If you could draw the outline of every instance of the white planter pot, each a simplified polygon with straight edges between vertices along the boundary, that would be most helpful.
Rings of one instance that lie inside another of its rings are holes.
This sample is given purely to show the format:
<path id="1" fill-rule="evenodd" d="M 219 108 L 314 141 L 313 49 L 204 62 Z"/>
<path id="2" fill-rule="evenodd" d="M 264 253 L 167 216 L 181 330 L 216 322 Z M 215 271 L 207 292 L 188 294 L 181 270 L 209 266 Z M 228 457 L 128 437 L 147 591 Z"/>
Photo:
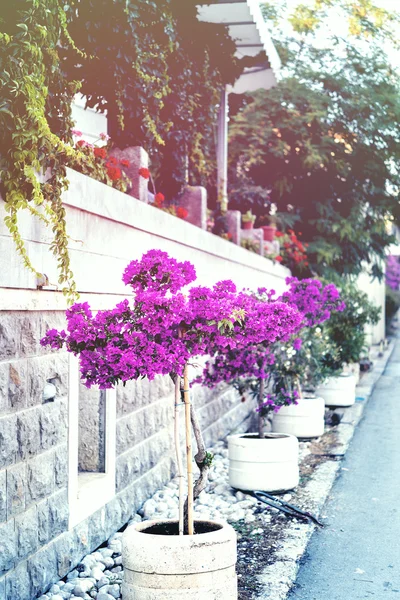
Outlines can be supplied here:
<path id="1" fill-rule="evenodd" d="M 329 378 L 328 380 L 317 389 L 317 393 L 323 397 L 325 401 L 325 405 L 329 407 L 347 407 L 352 405 L 355 403 L 356 393 L 356 380 L 354 376 L 355 375 L 343 374 L 338 377 Z"/>
<path id="2" fill-rule="evenodd" d="M 344 366 L 343 373 L 346 374 L 354 375 L 356 384 L 357 386 L 360 380 L 360 364 L 358 363 L 349 363 Z"/>
<path id="3" fill-rule="evenodd" d="M 272 431 L 278 433 L 285 433 L 293 435 L 299 438 L 312 438 L 321 436 L 324 432 L 324 418 L 325 406 L 323 398 L 319 397 L 315 398 L 300 398 L 297 405 L 285 406 L 281 407 L 278 412 L 273 415 Z"/>
<path id="4" fill-rule="evenodd" d="M 122 600 L 237 600 L 237 581 L 235 566 L 237 558 L 236 545 L 236 533 L 230 525 L 211 521 L 195 521 L 195 530 L 203 524 L 215 530 L 188 536 L 171 535 L 155 533 L 154 527 L 159 528 L 164 525 L 168 527 L 175 525 L 174 530 L 178 531 L 177 520 L 147 521 L 130 526 L 124 533 L 122 540 L 122 557 L 124 568 L 124 582 L 122 586 Z"/>
<path id="5" fill-rule="evenodd" d="M 229 483 L 234 488 L 251 491 L 258 490 L 269 492 L 274 492 L 290 490 L 297 486 L 299 481 L 298 452 L 298 441 L 293 435 L 267 434 L 266 438 L 260 439 L 257 434 L 245 434 L 233 435 L 228 437 L 229 464 Z"/>

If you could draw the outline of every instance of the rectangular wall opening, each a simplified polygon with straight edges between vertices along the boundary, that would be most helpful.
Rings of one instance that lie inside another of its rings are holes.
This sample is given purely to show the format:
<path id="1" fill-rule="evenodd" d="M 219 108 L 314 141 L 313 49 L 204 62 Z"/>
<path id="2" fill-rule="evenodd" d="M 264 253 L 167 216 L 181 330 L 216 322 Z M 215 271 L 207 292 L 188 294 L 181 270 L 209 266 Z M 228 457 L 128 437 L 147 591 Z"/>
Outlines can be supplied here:
<path id="1" fill-rule="evenodd" d="M 70 354 L 69 365 L 69 485 L 70 529 L 98 510 L 113 498 L 115 494 L 115 458 L 116 394 L 115 390 L 99 390 L 95 388 L 89 390 L 80 384 L 79 362 L 76 357 Z"/>

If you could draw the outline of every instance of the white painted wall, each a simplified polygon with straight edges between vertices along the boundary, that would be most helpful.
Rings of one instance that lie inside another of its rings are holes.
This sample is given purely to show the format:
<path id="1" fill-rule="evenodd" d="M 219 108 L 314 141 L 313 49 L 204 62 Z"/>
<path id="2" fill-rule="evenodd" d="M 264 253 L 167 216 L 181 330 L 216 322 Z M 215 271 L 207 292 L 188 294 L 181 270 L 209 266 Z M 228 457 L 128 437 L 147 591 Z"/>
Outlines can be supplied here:
<path id="1" fill-rule="evenodd" d="M 85 109 L 86 97 L 76 93 L 72 106 L 72 117 L 75 122 L 75 128 L 83 133 L 81 140 L 82 139 L 93 144 L 99 137 L 100 133 L 107 133 L 107 119 L 106 114 L 96 112 L 94 109 L 90 108 Z"/>
<path id="2" fill-rule="evenodd" d="M 195 266 L 198 276 L 197 284 L 210 285 L 221 279 L 231 279 L 240 287 L 266 287 L 281 291 L 285 287 L 284 278 L 290 274 L 287 269 L 221 238 L 155 208 L 79 173 L 69 170 L 70 187 L 64 195 L 67 218 L 68 234 L 72 237 L 69 246 L 73 271 L 79 292 L 99 294 L 125 294 L 129 291 L 121 280 L 123 270 L 130 260 L 140 258 L 143 253 L 152 248 L 162 249 L 178 259 L 191 261 Z M 44 224 L 24 211 L 19 218 L 20 231 L 26 242 L 30 258 L 38 271 L 47 274 L 51 284 L 57 284 L 57 267 L 55 259 L 50 251 L 51 233 Z M 5 204 L 0 201 L 0 288 L 36 289 L 36 277 L 25 269 L 15 251 L 14 244 L 3 222 Z"/>
<path id="3" fill-rule="evenodd" d="M 368 325 L 366 328 L 367 338 L 369 344 L 378 344 L 385 339 L 385 282 L 384 278 L 380 283 L 377 279 L 373 280 L 367 272 L 363 272 L 358 278 L 358 285 L 359 289 L 366 293 L 370 301 L 381 308 L 381 312 L 380 319 L 377 325 Z"/>

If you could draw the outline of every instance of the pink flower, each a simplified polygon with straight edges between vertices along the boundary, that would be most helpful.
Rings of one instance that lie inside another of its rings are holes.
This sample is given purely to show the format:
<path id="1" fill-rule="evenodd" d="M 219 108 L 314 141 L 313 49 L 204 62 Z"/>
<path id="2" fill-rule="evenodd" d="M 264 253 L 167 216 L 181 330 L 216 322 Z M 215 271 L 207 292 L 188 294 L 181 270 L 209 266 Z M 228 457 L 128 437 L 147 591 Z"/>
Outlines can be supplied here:
<path id="1" fill-rule="evenodd" d="M 80 137 L 83 135 L 81 131 L 78 130 L 73 128 L 72 130 L 71 128 L 71 134 L 75 136 Z"/>
<path id="2" fill-rule="evenodd" d="M 110 136 L 107 135 L 107 134 L 103 132 L 99 134 L 100 139 L 106 141 L 110 140 Z"/>

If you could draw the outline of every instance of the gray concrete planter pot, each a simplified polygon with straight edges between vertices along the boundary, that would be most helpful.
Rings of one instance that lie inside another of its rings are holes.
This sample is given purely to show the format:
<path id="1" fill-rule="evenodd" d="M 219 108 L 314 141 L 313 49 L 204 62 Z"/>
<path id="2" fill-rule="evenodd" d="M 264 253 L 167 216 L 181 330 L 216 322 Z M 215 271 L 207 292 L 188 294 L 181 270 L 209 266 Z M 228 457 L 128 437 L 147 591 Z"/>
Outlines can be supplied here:
<path id="1" fill-rule="evenodd" d="M 193 536 L 168 535 L 168 532 L 178 531 L 178 524 L 176 520 L 146 521 L 132 525 L 125 532 L 122 538 L 122 557 L 124 568 L 124 582 L 122 586 L 122 600 L 235 600 L 237 596 L 237 580 L 235 565 L 237 560 L 236 541 L 236 533 L 230 525 L 213 521 L 195 521 L 195 529 L 200 532 Z"/>
<path id="2" fill-rule="evenodd" d="M 349 407 L 355 403 L 356 393 L 356 379 L 354 375 L 347 374 L 343 374 L 338 377 L 333 377 L 329 379 L 317 389 L 317 393 L 321 395 L 324 399 L 326 406 L 334 408 L 335 407 Z"/>
<path id="3" fill-rule="evenodd" d="M 260 439 L 256 433 L 232 435 L 228 437 L 229 465 L 229 483 L 234 488 L 250 491 L 260 490 L 268 492 L 286 491 L 292 489 L 298 485 L 299 479 L 298 454 L 298 441 L 296 437 L 284 434 L 266 434 L 266 438 Z"/>
<path id="4" fill-rule="evenodd" d="M 278 433 L 285 433 L 293 435 L 299 438 L 309 439 L 321 436 L 324 432 L 324 420 L 325 404 L 323 398 L 319 397 L 315 398 L 302 398 L 298 399 L 298 404 L 281 407 L 278 412 L 273 415 L 272 431 Z"/>

